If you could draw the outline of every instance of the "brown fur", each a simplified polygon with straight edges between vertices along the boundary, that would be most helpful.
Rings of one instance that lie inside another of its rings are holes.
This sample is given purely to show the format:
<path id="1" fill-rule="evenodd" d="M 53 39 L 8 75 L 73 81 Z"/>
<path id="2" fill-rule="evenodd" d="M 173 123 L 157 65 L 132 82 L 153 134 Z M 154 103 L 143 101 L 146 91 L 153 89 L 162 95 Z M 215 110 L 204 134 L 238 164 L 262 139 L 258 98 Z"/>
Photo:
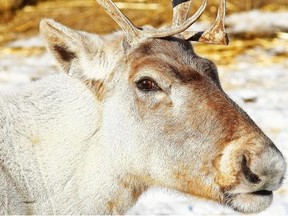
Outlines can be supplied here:
<path id="1" fill-rule="evenodd" d="M 200 75 L 204 75 L 210 77 L 213 82 L 220 87 L 220 84 L 217 72 L 216 66 L 210 60 L 198 57 L 194 52 L 192 47 L 190 43 L 186 41 L 171 37 L 167 37 L 169 38 L 158 40 L 148 40 L 144 43 L 140 45 L 128 55 L 128 62 L 132 62 L 132 66 L 136 61 L 136 65 L 144 60 L 148 58 L 150 62 L 153 61 L 150 65 L 152 68 L 164 65 L 170 74 L 170 75 L 184 83 L 190 83 L 198 79 L 202 79 Z M 134 65 L 133 71 L 137 72 L 137 67 L 136 69 Z M 166 73 L 165 70 L 161 70 L 160 69 L 161 73 Z M 202 62 L 196 65 L 193 64 L 196 62 Z M 134 76 L 133 75 L 130 71 L 130 76 Z"/>
<path id="2" fill-rule="evenodd" d="M 149 177 L 142 177 L 130 174 L 124 176 L 119 182 L 120 185 L 122 185 L 123 189 L 130 192 L 132 201 L 135 202 L 137 201 L 140 195 L 148 189 L 148 185 L 150 185 L 152 181 Z"/>
<path id="3" fill-rule="evenodd" d="M 114 212 L 114 208 L 115 210 L 117 206 L 116 205 L 113 201 L 108 201 L 107 203 L 109 214 L 113 214 Z"/>
<path id="4" fill-rule="evenodd" d="M 38 136 L 32 136 L 34 137 L 30 138 L 31 144 L 34 145 L 39 145 L 41 141 L 40 137 Z"/>
<path id="5" fill-rule="evenodd" d="M 105 86 L 103 82 L 98 80 L 89 79 L 84 81 L 85 85 L 93 92 L 98 101 L 103 101 L 106 95 L 105 94 L 105 90 L 106 90 Z"/>
<path id="6" fill-rule="evenodd" d="M 214 180 L 215 182 L 223 191 L 232 189 L 234 187 L 239 184 L 240 178 L 240 170 L 236 168 L 236 171 L 234 167 L 234 171 L 227 173 L 222 173 L 219 168 L 220 164 L 219 163 L 221 159 L 222 155 L 221 153 L 213 162 Z M 227 166 L 231 166 L 231 164 L 227 164 Z"/>
<path id="7" fill-rule="evenodd" d="M 202 198 L 217 201 L 219 201 L 220 198 L 218 194 L 218 191 L 214 189 L 212 185 L 206 185 L 203 181 L 203 177 L 200 175 L 199 177 L 193 176 L 190 174 L 191 170 L 187 165 L 181 163 L 181 165 L 177 166 L 180 169 L 175 170 L 173 174 L 172 178 L 176 180 L 176 189 L 183 192 Z"/>
<path id="8" fill-rule="evenodd" d="M 148 57 L 133 60 L 132 64 L 131 65 L 131 71 L 129 74 L 129 79 L 131 80 L 135 75 L 139 69 L 143 69 L 144 67 L 149 68 L 149 67 L 154 70 L 161 72 L 162 76 L 163 75 L 169 76 L 170 80 L 176 79 L 175 78 L 184 83 L 187 83 L 201 79 L 201 76 L 196 72 L 192 69 L 185 65 L 182 65 L 181 68 L 178 68 L 168 62 L 168 58 L 166 63 L 163 59 L 159 59 L 154 57 L 152 58 L 148 56 Z"/>
<path id="9" fill-rule="evenodd" d="M 127 203 L 136 203 L 140 196 L 142 194 L 153 184 L 153 180 L 148 176 L 139 176 L 131 174 L 128 174 L 119 179 L 118 184 L 120 188 L 116 195 L 114 196 L 113 200 L 109 200 L 107 203 L 108 211 L 109 214 L 122 214 L 121 210 L 123 205 L 129 200 L 131 200 Z"/>

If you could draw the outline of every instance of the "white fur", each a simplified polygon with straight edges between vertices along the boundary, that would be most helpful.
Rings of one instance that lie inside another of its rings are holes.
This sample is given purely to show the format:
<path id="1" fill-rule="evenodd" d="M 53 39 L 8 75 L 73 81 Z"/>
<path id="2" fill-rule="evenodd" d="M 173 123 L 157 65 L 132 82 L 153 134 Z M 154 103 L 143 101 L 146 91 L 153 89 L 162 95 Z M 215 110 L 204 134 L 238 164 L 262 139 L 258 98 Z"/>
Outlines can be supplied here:
<path id="1" fill-rule="evenodd" d="M 16 92 L 7 93 L 1 96 L 0 105 L 1 113 L 0 120 L 1 124 L 0 137 L 2 138 L 0 146 L 1 169 L 0 176 L 0 196 L 1 214 L 15 214 L 32 213 L 47 214 L 59 213 L 59 200 L 67 200 L 67 202 L 72 199 L 77 202 L 74 198 L 70 197 L 65 191 L 76 190 L 75 186 L 82 180 L 80 167 L 87 155 L 90 145 L 90 141 L 98 128 L 99 116 L 97 113 L 98 107 L 92 94 L 81 82 L 66 75 L 62 74 L 48 77 L 42 80 L 16 90 Z M 68 209 L 62 209 L 64 213 L 69 213 Z M 71 170 L 66 168 L 71 166 Z M 84 194 L 78 194 L 84 197 Z"/>
<path id="2" fill-rule="evenodd" d="M 63 74 L 49 76 L 41 80 L 1 96 L 0 103 L 1 114 L 0 118 L 1 124 L 0 136 L 2 139 L 0 145 L 1 168 L 0 173 L 0 214 L 106 214 L 111 214 L 106 205 L 108 201 L 118 194 L 117 178 L 127 173 L 127 168 L 124 174 L 121 169 L 123 162 L 117 160 L 116 156 L 118 147 L 98 143 L 102 133 L 99 125 L 102 121 L 99 113 L 101 108 L 94 96 L 88 88 L 78 80 Z"/>

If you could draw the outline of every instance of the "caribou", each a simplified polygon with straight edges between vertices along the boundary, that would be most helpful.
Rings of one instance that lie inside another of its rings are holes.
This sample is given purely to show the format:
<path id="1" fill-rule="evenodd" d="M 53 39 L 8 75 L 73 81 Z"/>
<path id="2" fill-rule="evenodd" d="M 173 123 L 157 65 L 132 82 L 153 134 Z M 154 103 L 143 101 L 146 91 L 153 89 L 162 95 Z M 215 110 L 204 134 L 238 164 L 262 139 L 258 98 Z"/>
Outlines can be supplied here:
<path id="1" fill-rule="evenodd" d="M 273 143 L 256 125 L 246 113 L 225 94 L 219 80 L 216 66 L 210 60 L 200 57 L 194 52 L 191 41 L 197 41 L 214 44 L 228 44 L 228 38 L 224 28 L 225 0 L 219 0 L 218 16 L 211 28 L 203 32 L 194 32 L 187 30 L 200 16 L 208 3 L 204 0 L 200 7 L 192 17 L 187 17 L 191 1 L 173 0 L 173 19 L 171 27 L 163 29 L 140 28 L 135 26 L 117 7 L 111 0 L 96 0 L 119 25 L 122 31 L 103 36 L 71 29 L 49 19 L 43 19 L 40 24 L 41 33 L 47 42 L 47 46 L 64 73 L 53 75 L 0 94 L 0 214 L 123 214 L 136 203 L 139 197 L 150 188 L 156 186 L 177 190 L 185 194 L 213 201 L 241 212 L 248 213 L 260 212 L 271 204 L 274 191 L 280 187 L 286 170 L 286 164 L 282 154 Z"/>

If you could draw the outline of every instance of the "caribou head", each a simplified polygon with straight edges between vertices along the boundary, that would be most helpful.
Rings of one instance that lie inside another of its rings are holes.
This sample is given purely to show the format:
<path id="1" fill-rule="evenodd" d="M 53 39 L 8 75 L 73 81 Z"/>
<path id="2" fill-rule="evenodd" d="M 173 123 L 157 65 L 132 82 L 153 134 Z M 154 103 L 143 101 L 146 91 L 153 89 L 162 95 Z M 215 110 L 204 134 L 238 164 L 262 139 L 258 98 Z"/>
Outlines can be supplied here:
<path id="1" fill-rule="evenodd" d="M 210 60 L 197 56 L 192 48 L 191 41 L 219 44 L 228 44 L 228 38 L 224 30 L 225 0 L 219 0 L 218 16 L 211 28 L 203 32 L 192 32 L 187 30 L 201 15 L 207 5 L 205 0 L 192 17 L 187 18 L 191 1 L 173 0 L 173 25 L 166 29 L 146 29 L 135 27 L 111 0 L 96 0 L 119 25 L 123 31 L 106 36 L 101 36 L 73 30 L 47 19 L 41 21 L 41 30 L 48 43 L 48 47 L 55 56 L 61 68 L 70 75 L 80 79 L 95 93 L 95 101 L 99 104 L 101 116 L 99 135 L 99 141 L 110 155 L 111 161 L 123 173 L 118 175 L 120 187 L 126 191 L 131 191 L 131 205 L 135 203 L 139 196 L 151 186 L 161 186 L 177 190 L 187 194 L 216 201 L 221 204 L 229 206 L 238 211 L 249 213 L 262 211 L 270 205 L 274 191 L 280 187 L 285 173 L 286 165 L 281 153 L 269 138 L 262 132 L 245 112 L 226 95 L 221 87 L 216 67 Z M 125 212 L 126 208 L 117 203 L 110 212 Z M 130 176 L 129 181 L 124 181 L 124 176 Z"/>

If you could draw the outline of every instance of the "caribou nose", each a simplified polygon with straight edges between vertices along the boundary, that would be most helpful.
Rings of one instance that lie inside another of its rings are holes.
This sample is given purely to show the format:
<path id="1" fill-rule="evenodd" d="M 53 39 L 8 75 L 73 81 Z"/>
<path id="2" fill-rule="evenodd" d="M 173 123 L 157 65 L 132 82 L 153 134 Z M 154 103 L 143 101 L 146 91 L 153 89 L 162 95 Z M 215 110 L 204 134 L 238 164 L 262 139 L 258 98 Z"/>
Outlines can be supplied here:
<path id="1" fill-rule="evenodd" d="M 244 154 L 241 163 L 241 167 L 243 175 L 247 182 L 251 183 L 255 185 L 258 185 L 257 190 L 262 191 L 273 191 L 278 189 L 281 185 L 285 175 L 286 171 L 286 163 L 284 158 L 280 151 L 273 145 L 268 146 L 260 155 L 249 156 L 250 163 L 248 163 L 248 157 Z"/>

